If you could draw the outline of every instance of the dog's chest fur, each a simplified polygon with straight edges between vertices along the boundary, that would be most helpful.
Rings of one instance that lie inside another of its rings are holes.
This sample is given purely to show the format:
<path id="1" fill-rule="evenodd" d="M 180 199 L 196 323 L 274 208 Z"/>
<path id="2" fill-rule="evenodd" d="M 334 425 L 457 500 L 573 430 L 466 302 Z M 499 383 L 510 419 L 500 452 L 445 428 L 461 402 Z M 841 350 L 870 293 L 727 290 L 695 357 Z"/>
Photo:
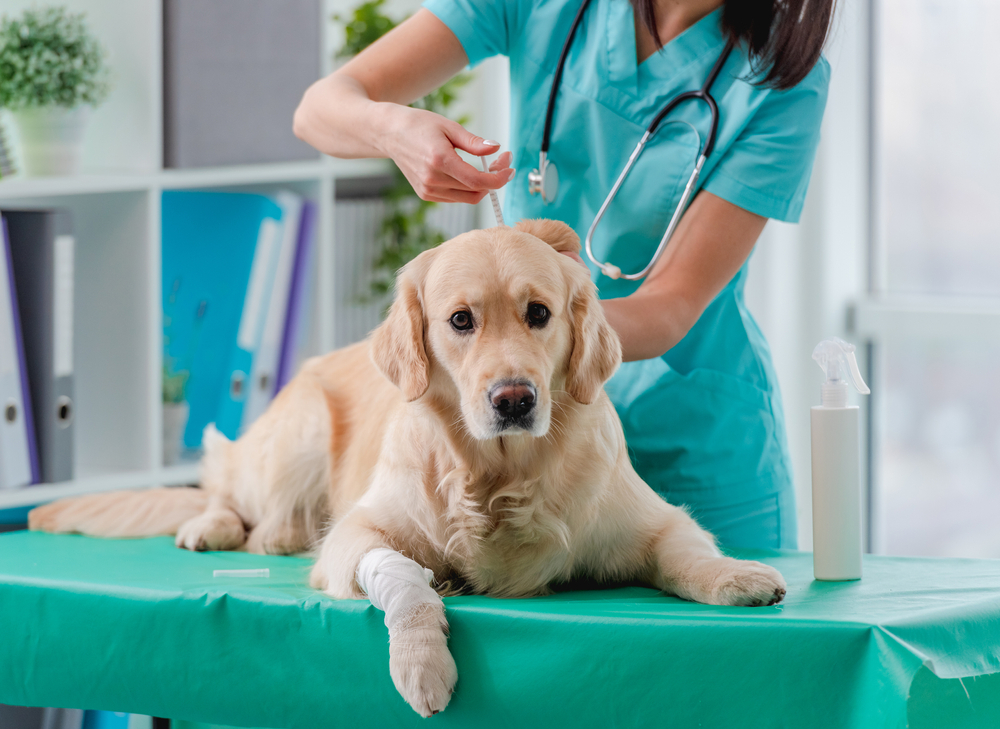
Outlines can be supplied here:
<path id="1" fill-rule="evenodd" d="M 571 528 L 563 519 L 557 490 L 543 481 L 544 477 L 529 479 L 500 475 L 474 477 L 466 471 L 450 473 L 445 488 L 448 496 L 444 548 L 444 560 L 477 592 L 500 596 L 532 595 L 547 591 L 548 584 L 569 578 L 573 568 L 571 556 Z"/>

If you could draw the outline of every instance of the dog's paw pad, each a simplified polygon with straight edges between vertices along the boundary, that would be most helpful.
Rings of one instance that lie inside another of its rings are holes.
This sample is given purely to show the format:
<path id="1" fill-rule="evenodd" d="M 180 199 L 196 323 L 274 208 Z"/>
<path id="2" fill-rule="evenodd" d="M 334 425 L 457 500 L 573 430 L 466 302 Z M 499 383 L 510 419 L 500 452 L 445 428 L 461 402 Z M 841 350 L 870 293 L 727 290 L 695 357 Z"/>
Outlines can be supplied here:
<path id="1" fill-rule="evenodd" d="M 443 711 L 450 701 L 457 678 L 457 670 L 453 658 L 448 650 L 446 640 L 440 628 L 420 629 L 413 632 L 425 634 L 397 635 L 390 641 L 390 671 L 394 684 L 403 698 L 417 713 L 426 718 Z"/>
<path id="2" fill-rule="evenodd" d="M 780 573 L 772 567 L 758 562 L 727 559 L 727 563 L 718 576 L 713 591 L 713 603 L 723 605 L 760 607 L 777 604 L 785 597 L 787 587 Z"/>

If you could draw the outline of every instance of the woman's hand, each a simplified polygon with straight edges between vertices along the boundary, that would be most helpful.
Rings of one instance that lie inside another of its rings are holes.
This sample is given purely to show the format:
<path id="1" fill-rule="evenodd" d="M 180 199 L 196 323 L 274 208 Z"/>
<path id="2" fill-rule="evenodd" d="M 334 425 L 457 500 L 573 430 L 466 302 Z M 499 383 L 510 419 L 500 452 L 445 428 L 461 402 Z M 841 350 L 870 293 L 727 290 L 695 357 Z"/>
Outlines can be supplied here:
<path id="1" fill-rule="evenodd" d="M 431 112 L 406 106 L 433 90 L 466 67 L 469 61 L 460 42 L 446 25 L 426 9 L 420 10 L 328 77 L 315 82 L 305 93 L 295 113 L 293 128 L 297 136 L 327 155 L 344 158 L 387 157 L 394 160 L 420 197 L 428 201 L 476 203 L 489 191 L 504 186 L 513 176 L 510 153 L 499 156 L 488 174 L 460 158 L 456 148 L 477 156 L 499 152 L 499 143 L 488 143 L 452 121 Z"/>
<path id="2" fill-rule="evenodd" d="M 391 104 L 386 106 L 385 132 L 381 144 L 383 155 L 394 160 L 420 198 L 427 201 L 477 203 L 490 191 L 502 187 L 514 177 L 514 170 L 510 168 L 511 152 L 502 153 L 491 165 L 489 174 L 477 169 L 462 159 L 455 149 L 460 149 L 476 156 L 492 154 L 499 150 L 499 143 L 476 136 L 457 123 L 428 111 Z"/>

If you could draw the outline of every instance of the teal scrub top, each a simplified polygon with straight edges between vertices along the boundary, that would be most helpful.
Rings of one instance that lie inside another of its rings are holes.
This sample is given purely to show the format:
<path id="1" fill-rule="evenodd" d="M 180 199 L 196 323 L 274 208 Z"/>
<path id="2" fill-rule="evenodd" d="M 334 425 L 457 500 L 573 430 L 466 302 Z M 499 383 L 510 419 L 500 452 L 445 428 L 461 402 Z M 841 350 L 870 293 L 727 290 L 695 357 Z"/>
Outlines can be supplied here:
<path id="1" fill-rule="evenodd" d="M 554 111 L 549 157 L 559 167 L 559 197 L 550 205 L 528 193 L 527 173 L 537 166 L 549 91 L 561 50 L 580 0 L 427 0 L 424 5 L 454 32 L 473 65 L 498 53 L 510 57 L 511 97 L 511 149 L 517 174 L 505 189 L 505 217 L 511 222 L 526 218 L 555 218 L 570 224 L 582 238 L 653 116 L 675 95 L 701 87 L 725 45 L 720 8 L 705 17 L 637 66 L 634 16 L 630 0 L 593 0 L 583 17 L 567 59 Z M 621 417 L 632 457 L 639 474 L 670 503 L 683 504 L 726 545 L 765 547 L 795 547 L 796 529 L 792 478 L 780 395 L 766 340 L 744 303 L 745 264 L 678 344 L 660 358 L 624 364 L 606 388 Z M 798 222 L 815 155 L 828 88 L 829 66 L 822 57 L 806 78 L 792 89 L 780 91 L 753 84 L 754 72 L 744 48 L 735 48 L 711 90 L 721 113 L 717 141 L 700 177 L 700 187 L 742 208 L 768 218 Z M 642 269 L 650 259 L 672 215 L 697 156 L 700 141 L 685 120 L 705 135 L 711 118 L 704 104 L 687 102 L 668 115 L 647 146 L 601 222 L 594 239 L 595 256 L 630 273 Z M 640 283 L 609 279 L 590 266 L 602 299 L 629 296 Z"/>

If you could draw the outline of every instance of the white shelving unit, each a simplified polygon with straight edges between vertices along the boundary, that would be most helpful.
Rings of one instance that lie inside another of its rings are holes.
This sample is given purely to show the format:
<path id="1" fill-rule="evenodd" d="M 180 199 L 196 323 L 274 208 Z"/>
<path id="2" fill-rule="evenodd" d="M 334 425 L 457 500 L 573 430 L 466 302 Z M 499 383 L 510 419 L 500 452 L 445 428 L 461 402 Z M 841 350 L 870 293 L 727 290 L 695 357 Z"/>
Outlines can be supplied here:
<path id="1" fill-rule="evenodd" d="M 334 200 L 338 180 L 383 174 L 389 170 L 384 161 L 346 161 L 319 157 L 312 161 L 180 170 L 162 168 L 162 12 L 160 0 L 60 0 L 74 11 L 85 11 L 91 28 L 109 48 L 115 84 L 111 97 L 91 117 L 84 148 L 82 175 L 63 178 L 16 178 L 0 181 L 0 209 L 59 207 L 72 211 L 76 238 L 74 360 L 76 413 L 75 480 L 0 491 L 0 509 L 32 505 L 65 496 L 108 490 L 195 482 L 196 464 L 162 467 L 162 338 L 160 204 L 162 191 L 188 188 L 269 192 L 287 188 L 315 200 L 318 207 L 317 269 L 313 305 L 314 347 L 318 352 L 333 349 L 336 300 L 335 284 Z M 334 30 L 329 20 L 335 3 L 321 2 L 322 72 L 330 71 Z M 2 11 L 13 14 L 32 4 L 32 0 L 6 0 Z"/>

